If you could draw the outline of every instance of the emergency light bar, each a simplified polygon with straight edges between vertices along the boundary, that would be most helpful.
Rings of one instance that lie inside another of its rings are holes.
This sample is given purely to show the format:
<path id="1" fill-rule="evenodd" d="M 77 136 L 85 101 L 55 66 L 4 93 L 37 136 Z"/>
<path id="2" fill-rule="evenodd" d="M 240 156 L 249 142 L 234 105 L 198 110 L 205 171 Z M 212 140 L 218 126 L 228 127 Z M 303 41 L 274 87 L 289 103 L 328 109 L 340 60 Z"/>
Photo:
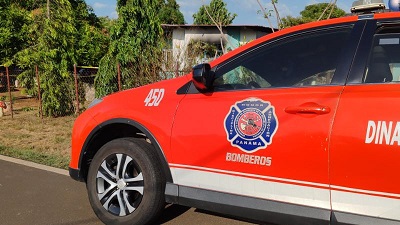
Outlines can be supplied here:
<path id="1" fill-rule="evenodd" d="M 383 1 L 384 0 L 357 0 L 359 1 L 354 1 L 351 8 L 351 12 L 354 13 L 360 13 L 360 12 L 364 13 L 371 12 L 377 10 L 384 10 L 386 7 Z"/>

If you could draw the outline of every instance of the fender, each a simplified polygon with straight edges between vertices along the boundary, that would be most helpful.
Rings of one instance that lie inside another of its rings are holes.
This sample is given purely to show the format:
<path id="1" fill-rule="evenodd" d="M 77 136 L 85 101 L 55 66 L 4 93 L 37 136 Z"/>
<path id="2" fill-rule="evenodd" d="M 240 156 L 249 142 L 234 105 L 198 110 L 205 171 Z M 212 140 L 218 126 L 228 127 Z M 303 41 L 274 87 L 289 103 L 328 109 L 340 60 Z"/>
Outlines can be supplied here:
<path id="1" fill-rule="evenodd" d="M 81 181 L 85 180 L 85 176 L 84 171 L 87 171 L 81 169 L 86 166 L 81 163 L 85 163 L 89 147 L 92 143 L 96 136 L 100 133 L 102 129 L 110 125 L 120 124 L 121 125 L 127 125 L 133 128 L 146 135 L 146 137 L 150 140 L 152 145 L 153 145 L 159 159 L 162 165 L 162 169 L 168 183 L 173 183 L 172 175 L 170 170 L 165 156 L 161 147 L 156 139 L 152 133 L 145 127 L 141 124 L 133 120 L 125 118 L 116 118 L 104 122 L 95 127 L 90 133 L 86 139 L 80 154 L 79 162 L 77 171 L 71 171 L 70 167 L 70 175 L 75 179 Z M 98 151 L 99 148 L 94 151 L 94 153 Z"/>

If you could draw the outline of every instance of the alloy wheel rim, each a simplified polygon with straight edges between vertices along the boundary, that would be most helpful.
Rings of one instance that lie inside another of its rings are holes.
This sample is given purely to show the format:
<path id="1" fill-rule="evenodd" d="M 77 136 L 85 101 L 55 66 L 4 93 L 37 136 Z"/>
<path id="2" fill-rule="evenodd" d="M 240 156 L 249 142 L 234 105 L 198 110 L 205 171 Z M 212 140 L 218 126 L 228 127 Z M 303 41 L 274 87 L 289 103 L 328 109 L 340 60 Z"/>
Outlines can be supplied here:
<path id="1" fill-rule="evenodd" d="M 139 167 L 133 159 L 133 158 L 125 154 L 114 154 L 107 157 L 100 166 L 97 173 L 96 180 L 97 196 L 101 204 L 106 210 L 114 215 L 123 217 L 132 214 L 140 204 L 143 197 L 144 181 L 142 173 Z"/>

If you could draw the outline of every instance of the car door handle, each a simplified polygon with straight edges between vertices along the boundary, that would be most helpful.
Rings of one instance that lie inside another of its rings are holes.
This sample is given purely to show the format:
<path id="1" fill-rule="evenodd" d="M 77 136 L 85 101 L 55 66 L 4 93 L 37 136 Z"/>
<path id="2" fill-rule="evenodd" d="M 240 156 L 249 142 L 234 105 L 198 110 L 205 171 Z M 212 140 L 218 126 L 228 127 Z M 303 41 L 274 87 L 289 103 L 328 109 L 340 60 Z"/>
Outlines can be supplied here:
<path id="1" fill-rule="evenodd" d="M 320 115 L 329 113 L 331 111 L 329 107 L 327 106 L 322 106 L 316 103 L 312 102 L 308 102 L 308 103 L 301 104 L 300 106 L 290 106 L 286 108 L 285 107 L 285 112 L 292 114 L 313 114 Z"/>

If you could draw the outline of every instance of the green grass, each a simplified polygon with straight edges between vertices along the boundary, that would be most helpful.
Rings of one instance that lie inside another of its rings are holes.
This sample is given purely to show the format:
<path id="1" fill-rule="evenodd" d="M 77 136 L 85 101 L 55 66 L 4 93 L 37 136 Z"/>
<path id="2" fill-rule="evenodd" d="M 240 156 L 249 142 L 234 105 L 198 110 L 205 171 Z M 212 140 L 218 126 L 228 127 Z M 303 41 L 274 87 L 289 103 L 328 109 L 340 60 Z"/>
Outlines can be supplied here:
<path id="1" fill-rule="evenodd" d="M 10 112 L 5 112 L 4 116 L 0 118 L 0 155 L 4 155 L 58 168 L 66 169 L 68 168 L 71 145 L 71 133 L 74 121 L 77 116 L 67 116 L 54 118 L 46 117 L 42 119 L 39 116 L 38 107 L 39 103 L 37 99 L 28 97 L 22 94 L 21 91 L 15 91 L 12 95 L 17 97 L 13 103 L 14 115 L 13 119 Z M 6 99 L 8 94 L 6 93 L 0 93 L 0 99 Z"/>
<path id="2" fill-rule="evenodd" d="M 21 149 L 8 147 L 0 145 L 0 155 L 2 155 L 20 159 L 29 161 L 45 165 L 63 169 L 68 169 L 69 160 L 69 156 L 62 155 L 50 154 L 48 152 L 44 152 L 44 153 L 34 149 Z"/>

